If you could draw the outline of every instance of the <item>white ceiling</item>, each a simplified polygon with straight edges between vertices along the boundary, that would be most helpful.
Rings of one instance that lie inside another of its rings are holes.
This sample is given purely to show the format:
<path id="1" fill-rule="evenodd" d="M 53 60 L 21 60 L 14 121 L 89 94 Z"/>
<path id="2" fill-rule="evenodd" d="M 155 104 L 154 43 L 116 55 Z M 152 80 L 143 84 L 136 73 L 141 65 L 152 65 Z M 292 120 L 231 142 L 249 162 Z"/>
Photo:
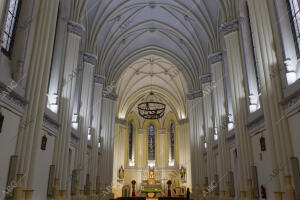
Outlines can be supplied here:
<path id="1" fill-rule="evenodd" d="M 236 18 L 236 6 L 239 0 L 64 0 L 70 2 L 69 8 L 71 20 L 84 24 L 86 28 L 85 50 L 98 55 L 98 61 L 95 72 L 106 77 L 105 87 L 114 83 L 119 83 L 116 93 L 119 95 L 120 109 L 124 112 L 126 102 L 134 92 L 140 91 L 145 88 L 151 85 L 147 70 L 151 69 L 160 74 L 153 77 L 153 82 L 156 82 L 157 90 L 167 91 L 169 96 L 174 98 L 173 107 L 176 101 L 178 104 L 185 103 L 185 95 L 189 92 L 195 91 L 201 89 L 201 85 L 199 80 L 199 76 L 210 72 L 208 62 L 208 55 L 215 52 L 220 51 L 219 28 L 222 21 L 229 21 Z M 162 71 L 175 70 L 179 71 L 180 75 L 178 80 L 168 82 L 170 76 Z M 156 64 L 151 68 L 144 62 L 152 56 L 161 59 L 160 64 Z M 146 73 L 136 74 L 136 70 L 141 70 Z M 183 105 L 180 112 L 185 110 Z M 168 62 L 168 64 L 162 64 L 161 62 Z M 180 116 L 179 112 L 176 113 Z"/>
<path id="2" fill-rule="evenodd" d="M 159 101 L 164 102 L 167 106 L 167 111 L 174 111 L 179 120 L 186 117 L 186 102 L 187 84 L 182 74 L 173 63 L 161 57 L 153 55 L 149 55 L 136 61 L 125 70 L 117 83 L 116 93 L 118 94 L 117 107 L 119 118 L 124 118 L 133 111 L 137 114 L 137 105 L 146 98 L 152 90 L 157 97 Z"/>

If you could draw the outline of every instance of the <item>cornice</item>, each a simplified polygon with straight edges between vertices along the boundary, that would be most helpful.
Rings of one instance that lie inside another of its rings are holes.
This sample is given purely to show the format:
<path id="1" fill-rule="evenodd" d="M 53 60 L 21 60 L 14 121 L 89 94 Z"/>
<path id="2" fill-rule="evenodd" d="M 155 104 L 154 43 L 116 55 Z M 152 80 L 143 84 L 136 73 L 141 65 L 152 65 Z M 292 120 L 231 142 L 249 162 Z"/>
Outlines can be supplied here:
<path id="1" fill-rule="evenodd" d="M 236 19 L 233 20 L 228 22 L 226 22 L 220 25 L 220 29 L 224 34 L 225 35 L 229 34 L 233 32 L 238 31 L 239 25 L 238 20 Z"/>
<path id="2" fill-rule="evenodd" d="M 80 37 L 82 37 L 85 30 L 84 26 L 76 22 L 72 21 L 68 21 L 67 25 L 67 29 L 69 33 L 72 33 Z"/>
<path id="3" fill-rule="evenodd" d="M 197 90 L 199 91 L 194 91 L 188 94 L 187 95 L 188 100 L 192 100 L 200 97 L 203 97 L 203 93 L 202 90 Z"/>
<path id="4" fill-rule="evenodd" d="M 213 53 L 208 56 L 208 59 L 211 65 L 216 64 L 214 63 L 221 62 L 223 60 L 223 56 L 222 52 L 215 52 L 217 53 Z"/>
<path id="5" fill-rule="evenodd" d="M 97 61 L 97 56 L 93 54 L 86 52 L 84 52 L 83 55 L 83 60 L 84 62 L 92 64 L 94 66 L 96 65 Z"/>
<path id="6" fill-rule="evenodd" d="M 12 107 L 12 108 L 21 113 L 24 113 L 25 107 L 28 102 L 25 98 L 19 95 L 11 89 L 10 89 L 6 86 L 4 84 L 0 83 L 0 101 L 1 101 Z"/>
<path id="7" fill-rule="evenodd" d="M 104 84 L 105 77 L 101 75 L 97 74 L 94 74 L 94 82 L 100 84 Z"/>
<path id="8" fill-rule="evenodd" d="M 117 100 L 118 95 L 114 93 L 107 91 L 103 90 L 103 97 L 114 101 Z"/>
<path id="9" fill-rule="evenodd" d="M 202 84 L 209 83 L 212 81 L 212 77 L 210 73 L 202 75 L 199 77 Z"/>

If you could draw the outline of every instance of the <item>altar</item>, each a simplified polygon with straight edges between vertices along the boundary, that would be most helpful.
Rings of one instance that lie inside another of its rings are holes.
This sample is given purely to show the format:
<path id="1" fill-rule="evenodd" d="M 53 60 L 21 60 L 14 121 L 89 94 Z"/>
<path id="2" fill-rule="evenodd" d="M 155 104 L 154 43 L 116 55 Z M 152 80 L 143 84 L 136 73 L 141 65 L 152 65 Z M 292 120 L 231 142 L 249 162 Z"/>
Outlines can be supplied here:
<path id="1" fill-rule="evenodd" d="M 148 180 L 144 180 L 142 183 L 141 188 L 141 193 L 145 193 L 146 195 L 147 196 L 151 198 L 161 196 L 162 190 L 162 185 L 161 181 L 157 180 L 155 180 L 155 177 L 154 168 L 150 168 L 149 171 L 149 176 Z"/>

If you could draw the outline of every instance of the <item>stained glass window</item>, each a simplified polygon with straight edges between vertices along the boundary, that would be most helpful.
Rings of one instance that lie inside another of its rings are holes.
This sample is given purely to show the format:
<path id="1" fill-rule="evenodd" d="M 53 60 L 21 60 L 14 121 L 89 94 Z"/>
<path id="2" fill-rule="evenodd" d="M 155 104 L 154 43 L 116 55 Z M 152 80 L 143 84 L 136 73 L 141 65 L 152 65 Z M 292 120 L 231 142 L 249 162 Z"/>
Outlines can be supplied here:
<path id="1" fill-rule="evenodd" d="M 170 159 L 174 160 L 175 158 L 175 126 L 173 122 L 171 122 L 170 127 Z"/>
<path id="2" fill-rule="evenodd" d="M 289 10 L 290 15 L 290 19 L 292 26 L 293 33 L 296 44 L 296 46 L 297 56 L 300 57 L 300 19 L 299 4 L 298 0 L 287 0 L 287 2 Z"/>
<path id="3" fill-rule="evenodd" d="M 131 122 L 129 126 L 129 159 L 131 160 L 133 157 L 133 123 Z"/>
<path id="4" fill-rule="evenodd" d="M 15 32 L 17 19 L 19 17 L 17 17 L 19 13 L 20 1 L 18 0 L 9 0 L 8 9 L 4 24 L 4 28 L 2 38 L 2 42 L 1 46 L 3 51 L 9 54 L 11 53 L 11 49 L 14 39 Z"/>
<path id="5" fill-rule="evenodd" d="M 148 133 L 148 160 L 155 160 L 155 131 L 156 133 L 155 128 L 153 124 L 151 124 L 150 126 L 149 124 Z"/>

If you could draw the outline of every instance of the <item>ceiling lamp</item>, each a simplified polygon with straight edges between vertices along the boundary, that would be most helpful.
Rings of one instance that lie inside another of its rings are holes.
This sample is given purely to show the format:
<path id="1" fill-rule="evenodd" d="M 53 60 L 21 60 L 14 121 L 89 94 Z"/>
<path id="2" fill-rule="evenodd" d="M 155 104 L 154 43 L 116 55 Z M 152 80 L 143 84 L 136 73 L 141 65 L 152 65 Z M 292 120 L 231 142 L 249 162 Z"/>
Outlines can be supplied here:
<path id="1" fill-rule="evenodd" d="M 145 119 L 159 119 L 163 117 L 165 112 L 166 105 L 163 103 L 159 102 L 153 92 L 151 91 L 149 95 L 145 98 L 145 101 L 139 104 L 138 105 L 138 109 L 139 115 Z"/>

